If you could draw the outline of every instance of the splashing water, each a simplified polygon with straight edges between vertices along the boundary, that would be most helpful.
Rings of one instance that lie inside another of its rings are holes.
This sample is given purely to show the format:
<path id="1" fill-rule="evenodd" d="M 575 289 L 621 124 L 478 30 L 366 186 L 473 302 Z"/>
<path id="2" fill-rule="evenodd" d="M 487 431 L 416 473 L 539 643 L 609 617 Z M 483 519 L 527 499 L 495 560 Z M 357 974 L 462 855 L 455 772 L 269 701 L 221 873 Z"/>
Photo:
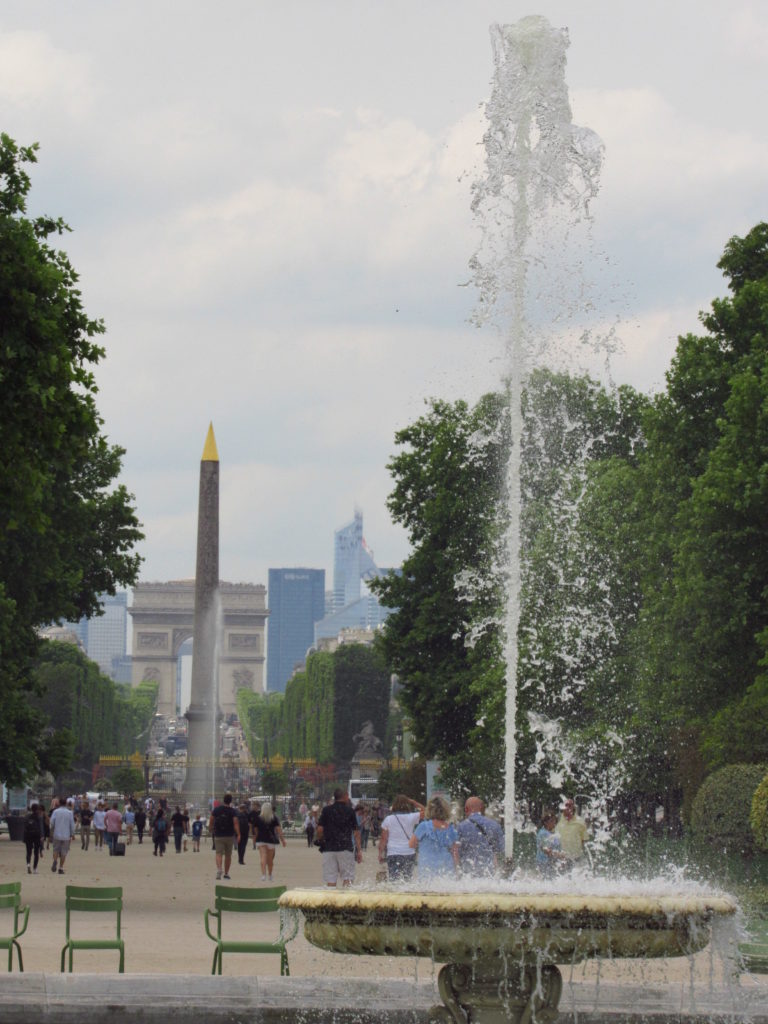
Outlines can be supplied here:
<path id="1" fill-rule="evenodd" d="M 520 614 L 520 589 L 522 391 L 531 368 L 544 356 L 548 341 L 543 331 L 535 327 L 543 318 L 547 265 L 542 253 L 551 249 L 550 231 L 559 223 L 567 240 L 570 226 L 589 218 L 589 202 L 597 193 L 603 146 L 596 134 L 573 124 L 564 73 L 567 31 L 554 29 L 543 17 L 531 16 L 513 25 L 493 25 L 491 31 L 495 71 L 492 94 L 486 108 L 489 125 L 485 135 L 486 174 L 473 188 L 472 208 L 481 230 L 481 243 L 470 264 L 480 294 L 475 319 L 479 326 L 490 321 L 504 338 L 504 381 L 510 414 L 511 451 L 506 473 L 509 520 L 504 546 L 507 570 L 507 598 L 504 624 L 506 669 L 505 850 L 507 858 L 512 858 L 515 790 L 517 637 Z M 569 300 L 560 294 L 559 304 Z"/>

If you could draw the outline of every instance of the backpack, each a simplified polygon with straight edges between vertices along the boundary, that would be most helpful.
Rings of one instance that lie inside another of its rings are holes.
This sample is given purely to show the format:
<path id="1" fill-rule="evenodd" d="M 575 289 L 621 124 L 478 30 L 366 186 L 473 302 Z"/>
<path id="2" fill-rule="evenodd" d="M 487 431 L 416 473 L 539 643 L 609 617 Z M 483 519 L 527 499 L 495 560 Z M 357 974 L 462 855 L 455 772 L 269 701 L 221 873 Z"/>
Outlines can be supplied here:
<path id="1" fill-rule="evenodd" d="M 166 821 L 164 817 L 158 819 L 155 825 L 156 831 L 161 834 L 166 832 Z"/>

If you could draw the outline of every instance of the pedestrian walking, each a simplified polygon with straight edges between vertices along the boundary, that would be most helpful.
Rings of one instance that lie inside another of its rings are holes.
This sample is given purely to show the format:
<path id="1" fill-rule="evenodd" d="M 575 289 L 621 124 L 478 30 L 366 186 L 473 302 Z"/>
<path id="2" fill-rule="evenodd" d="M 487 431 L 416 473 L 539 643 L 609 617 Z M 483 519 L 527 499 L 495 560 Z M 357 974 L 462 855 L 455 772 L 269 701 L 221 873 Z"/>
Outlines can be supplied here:
<path id="1" fill-rule="evenodd" d="M 259 851 L 262 881 L 272 880 L 274 859 L 277 845 L 286 846 L 286 842 L 278 820 L 269 801 L 261 805 L 261 810 L 256 819 L 256 845 Z"/>
<path id="2" fill-rule="evenodd" d="M 439 796 L 434 796 L 428 801 L 425 811 L 425 819 L 417 825 L 409 844 L 412 849 L 419 851 L 416 877 L 422 881 L 430 881 L 441 876 L 448 876 L 458 873 L 459 853 L 458 833 L 454 825 L 450 823 L 450 806 L 446 800 Z"/>
<path id="3" fill-rule="evenodd" d="M 147 817 L 146 812 L 140 804 L 135 812 L 135 826 L 139 845 L 143 844 L 143 835 L 146 827 Z"/>
<path id="4" fill-rule="evenodd" d="M 88 850 L 90 842 L 91 825 L 93 817 L 93 811 L 90 807 L 88 799 L 84 799 L 81 803 L 79 814 L 80 826 L 81 849 Z"/>
<path id="5" fill-rule="evenodd" d="M 54 873 L 58 870 L 58 874 L 64 874 L 64 864 L 70 848 L 71 841 L 75 834 L 76 829 L 74 816 L 70 805 L 61 801 L 50 816 L 50 828 L 53 846 L 53 857 L 51 869 Z"/>
<path id="6" fill-rule="evenodd" d="M 26 865 L 28 874 L 37 874 L 44 836 L 44 826 L 42 813 L 43 807 L 35 802 L 31 804 L 25 820 L 23 836 L 26 848 Z M 32 863 L 33 854 L 34 858 Z"/>
<path id="7" fill-rule="evenodd" d="M 349 797 L 346 789 L 338 788 L 334 791 L 334 802 L 324 807 L 320 815 L 316 832 L 316 839 L 320 844 L 323 863 L 323 879 L 327 886 L 336 888 L 339 878 L 345 887 L 351 885 L 355 876 L 355 864 L 362 862 L 362 852 L 360 844 L 360 835 L 355 814 L 349 802 Z"/>
<path id="8" fill-rule="evenodd" d="M 99 801 L 93 815 L 94 845 L 96 849 L 102 849 L 104 845 L 105 825 L 105 819 L 106 811 L 103 803 Z"/>
<path id="9" fill-rule="evenodd" d="M 133 833 L 135 826 L 135 813 L 131 804 L 130 803 L 125 806 L 123 817 L 123 824 L 125 825 L 126 845 L 132 845 Z"/>
<path id="10" fill-rule="evenodd" d="M 113 802 L 111 808 L 106 811 L 104 819 L 105 829 L 105 834 L 110 856 L 115 856 L 117 843 L 122 833 L 122 825 L 123 819 L 117 802 Z"/>
<path id="11" fill-rule="evenodd" d="M 175 810 L 170 820 L 171 826 L 173 833 L 175 848 L 175 852 L 179 855 L 182 851 L 182 841 L 184 833 L 184 816 L 181 811 L 180 806 L 176 805 Z"/>
<path id="12" fill-rule="evenodd" d="M 239 841 L 240 836 L 238 814 L 232 806 L 232 797 L 231 793 L 225 793 L 222 803 L 213 808 L 209 821 L 209 830 L 213 838 L 214 844 L 217 880 L 222 879 L 222 865 L 224 879 L 229 880 L 233 846 Z"/>
<path id="13" fill-rule="evenodd" d="M 159 808 L 154 820 L 152 830 L 152 837 L 154 844 L 153 856 L 164 856 L 168 835 L 168 824 L 163 809 Z"/>
<path id="14" fill-rule="evenodd" d="M 240 804 L 238 811 L 238 818 L 240 831 L 237 848 L 238 854 L 238 862 L 241 866 L 245 864 L 245 853 L 247 849 L 250 828 L 248 804 L 244 802 Z"/>

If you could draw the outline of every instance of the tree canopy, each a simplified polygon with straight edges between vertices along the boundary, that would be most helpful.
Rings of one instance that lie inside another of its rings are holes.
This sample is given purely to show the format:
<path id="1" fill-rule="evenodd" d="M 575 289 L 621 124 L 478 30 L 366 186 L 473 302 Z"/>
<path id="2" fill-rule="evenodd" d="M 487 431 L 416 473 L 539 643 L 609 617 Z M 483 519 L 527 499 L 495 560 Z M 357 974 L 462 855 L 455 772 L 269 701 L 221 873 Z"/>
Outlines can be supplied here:
<path id="1" fill-rule="evenodd" d="M 136 581 L 140 560 L 132 549 L 142 535 L 129 492 L 116 482 L 124 450 L 107 442 L 96 405 L 93 368 L 105 354 L 95 339 L 104 332 L 104 324 L 87 316 L 77 284 L 78 277 L 64 252 L 54 247 L 53 240 L 69 229 L 61 218 L 26 216 L 31 182 L 25 166 L 36 162 L 36 146 L 20 147 L 5 134 L 0 135 L 0 465 L 0 777 L 12 782 L 37 768 L 42 750 L 45 723 L 38 708 L 27 698 L 35 687 L 29 671 L 38 646 L 37 628 L 55 621 L 99 614 L 99 596 Z"/>
<path id="2" fill-rule="evenodd" d="M 523 398 L 522 608 L 519 632 L 518 773 L 526 796 L 545 798 L 564 788 L 594 794 L 600 778 L 621 767 L 614 781 L 625 794 L 675 792 L 686 808 L 706 773 L 729 763 L 764 763 L 768 749 L 768 403 L 768 224 L 760 223 L 744 237 L 729 240 L 720 263 L 731 292 L 701 315 L 702 333 L 680 336 L 663 392 L 650 398 L 625 387 L 611 392 L 589 380 L 538 370 L 530 376 Z M 389 511 L 409 532 L 412 549 L 400 575 L 376 583 L 383 602 L 396 609 L 385 626 L 385 655 L 401 677 L 401 695 L 421 755 L 439 757 L 457 788 L 486 779 L 485 793 L 501 788 L 503 670 L 500 664 L 499 615 L 505 581 L 496 559 L 504 523 L 505 498 L 500 471 L 508 446 L 503 395 L 494 395 L 469 408 L 465 403 L 431 402 L 427 414 L 395 436 L 401 450 L 389 464 L 395 482 Z M 537 730 L 536 715 L 549 722 L 549 735 Z"/>

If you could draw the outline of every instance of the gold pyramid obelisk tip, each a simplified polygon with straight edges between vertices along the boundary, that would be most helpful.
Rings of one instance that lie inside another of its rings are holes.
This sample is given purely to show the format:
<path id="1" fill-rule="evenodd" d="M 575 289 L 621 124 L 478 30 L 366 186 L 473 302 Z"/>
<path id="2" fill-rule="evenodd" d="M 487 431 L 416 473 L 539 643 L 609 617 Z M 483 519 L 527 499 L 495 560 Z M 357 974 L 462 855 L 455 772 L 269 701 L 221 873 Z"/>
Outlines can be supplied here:
<path id="1" fill-rule="evenodd" d="M 202 455 L 201 461 L 219 462 L 219 458 L 212 423 L 210 423 Z"/>

